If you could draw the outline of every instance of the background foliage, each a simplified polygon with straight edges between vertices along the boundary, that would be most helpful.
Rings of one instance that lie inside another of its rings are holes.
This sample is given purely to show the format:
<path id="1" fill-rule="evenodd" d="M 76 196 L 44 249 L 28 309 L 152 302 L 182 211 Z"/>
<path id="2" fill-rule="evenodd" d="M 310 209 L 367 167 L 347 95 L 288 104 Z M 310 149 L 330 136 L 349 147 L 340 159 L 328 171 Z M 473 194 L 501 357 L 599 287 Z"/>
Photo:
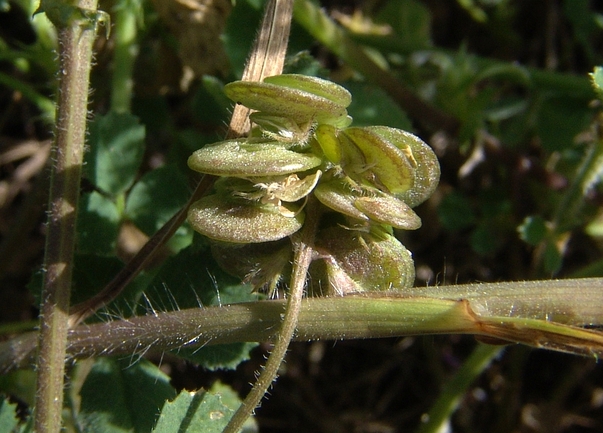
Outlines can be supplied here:
<path id="1" fill-rule="evenodd" d="M 357 125 L 381 124 L 413 131 L 431 144 L 442 162 L 442 181 L 434 197 L 417 209 L 424 223 L 421 231 L 400 234 L 415 257 L 418 287 L 446 282 L 467 282 L 603 275 L 602 246 L 600 108 L 587 74 L 602 63 L 603 11 L 597 2 L 584 0 L 529 2 L 505 0 L 332 2 L 323 3 L 330 15 L 349 31 L 350 39 L 363 44 L 372 60 L 439 111 L 454 120 L 455 129 L 444 130 L 376 85 L 374 77 L 364 76 L 316 42 L 300 24 L 293 24 L 287 71 L 321 75 L 340 82 L 354 94 L 350 111 Z M 130 47 L 136 50 L 131 107 L 117 105 L 112 94 L 125 63 L 116 54 L 119 29 L 97 40 L 85 181 L 81 197 L 73 301 L 84 300 L 100 290 L 140 245 L 186 202 L 194 178 L 185 161 L 194 150 L 223 136 L 230 106 L 221 92 L 222 84 L 239 78 L 261 15 L 261 1 L 216 2 L 208 9 L 199 3 L 118 0 L 100 4 L 114 15 L 124 9 L 134 16 L 139 35 Z M 365 341 L 295 343 L 278 382 L 256 417 L 261 431 L 399 431 L 416 428 L 441 389 L 474 347 L 473 339 L 454 336 Z M 0 317 L 8 334 L 23 322 L 35 320 L 43 242 L 43 227 L 48 177 L 44 169 L 54 112 L 56 35 L 42 14 L 30 19 L 35 6 L 28 0 L 0 1 L 0 230 L 3 238 L 0 247 Z M 223 383 L 244 394 L 263 360 L 266 347 L 242 344 L 159 355 L 145 347 L 128 359 L 77 362 L 69 392 L 69 428 L 75 431 L 148 431 L 156 420 L 142 413 L 158 414 L 165 400 L 185 390 L 209 389 L 191 396 L 185 391 L 164 409 L 155 431 L 175 431 L 169 415 L 190 426 L 190 407 L 210 406 L 206 413 L 228 414 L 237 403 L 236 396 Z M 603 426 L 603 369 L 592 360 L 510 346 L 470 388 L 450 423 L 454 431 L 600 431 Z M 94 320 L 102 320 L 149 312 L 244 301 L 258 296 L 219 269 L 211 258 L 206 242 L 183 225 L 159 259 L 133 282 L 124 295 Z M 0 407 L 0 430 L 8 431 L 27 415 L 32 399 L 32 372 L 20 371 L 0 378 L 0 390 L 9 397 Z M 123 384 L 100 392 L 97 384 Z M 105 406 L 104 392 L 110 393 L 114 407 Z M 219 416 L 214 432 L 220 430 L 226 417 Z M 153 362 L 134 362 L 146 353 Z"/>

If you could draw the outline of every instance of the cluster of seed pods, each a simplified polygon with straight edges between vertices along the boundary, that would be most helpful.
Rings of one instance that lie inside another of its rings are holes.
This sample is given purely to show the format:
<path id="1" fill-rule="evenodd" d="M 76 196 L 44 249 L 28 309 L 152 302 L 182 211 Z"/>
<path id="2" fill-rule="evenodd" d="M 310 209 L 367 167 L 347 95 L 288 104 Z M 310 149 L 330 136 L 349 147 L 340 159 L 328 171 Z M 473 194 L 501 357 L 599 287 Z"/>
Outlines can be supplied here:
<path id="1" fill-rule="evenodd" d="M 225 93 L 230 99 L 255 111 L 249 116 L 255 126 L 249 137 L 223 141 L 206 146 L 195 152 L 188 160 L 189 167 L 199 172 L 219 176 L 213 193 L 194 203 L 189 210 L 188 220 L 195 230 L 213 240 L 213 253 L 219 263 L 228 271 L 240 276 L 257 287 L 266 286 L 272 291 L 289 271 L 291 258 L 291 237 L 304 225 L 306 201 L 312 194 L 324 207 L 315 247 L 315 256 L 310 269 L 310 291 L 324 295 L 376 290 L 394 290 L 412 285 L 414 281 L 414 265 L 411 254 L 395 237 L 393 229 L 413 230 L 420 227 L 421 221 L 412 208 L 426 200 L 437 186 L 440 173 L 438 161 L 430 147 L 413 134 L 387 126 L 353 127 L 347 108 L 351 102 L 351 95 L 345 88 L 324 79 L 292 74 L 285 74 L 266 78 L 261 82 L 238 81 L 225 85 Z"/>

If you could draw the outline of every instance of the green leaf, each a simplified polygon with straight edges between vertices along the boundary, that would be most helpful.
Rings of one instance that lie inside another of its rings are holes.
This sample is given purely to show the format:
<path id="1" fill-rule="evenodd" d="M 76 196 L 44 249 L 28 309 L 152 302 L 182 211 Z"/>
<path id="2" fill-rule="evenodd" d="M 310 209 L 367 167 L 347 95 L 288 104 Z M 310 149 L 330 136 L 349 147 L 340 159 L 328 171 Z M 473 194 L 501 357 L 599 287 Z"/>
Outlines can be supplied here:
<path id="1" fill-rule="evenodd" d="M 563 262 L 563 256 L 562 252 L 557 244 L 553 242 L 548 242 L 545 248 L 543 261 L 544 269 L 547 274 L 553 275 L 557 273 L 561 267 Z"/>
<path id="2" fill-rule="evenodd" d="M 204 75 L 201 79 L 203 85 L 198 87 L 195 93 L 191 104 L 195 114 L 200 122 L 218 127 L 223 124 L 224 120 L 228 117 L 228 113 L 232 103 L 224 94 L 223 90 L 224 84 L 218 78 Z"/>
<path id="3" fill-rule="evenodd" d="M 173 398 L 176 394 L 175 390 L 169 385 L 169 377 L 162 373 L 157 366 L 144 359 L 130 366 L 131 360 L 119 360 L 101 357 L 96 360 L 80 391 L 81 401 L 81 408 L 77 416 L 77 420 L 83 431 L 90 433 L 115 433 L 128 432 L 145 433 L 151 431 L 161 408 L 167 399 Z"/>
<path id="4" fill-rule="evenodd" d="M 184 348 L 171 352 L 175 355 L 199 365 L 206 369 L 211 371 L 220 370 L 235 370 L 241 363 L 250 359 L 250 354 L 251 350 L 258 346 L 259 343 L 251 342 L 245 343 L 237 343 L 216 345 L 199 348 Z"/>
<path id="5" fill-rule="evenodd" d="M 316 58 L 311 55 L 309 51 L 304 50 L 286 58 L 283 73 L 290 74 L 299 74 L 322 77 L 328 77 L 329 71 Z"/>
<path id="6" fill-rule="evenodd" d="M 115 276 L 123 267 L 123 262 L 115 257 L 104 257 L 93 254 L 81 254 L 77 253 L 74 258 L 71 300 L 73 304 L 87 300 L 102 290 Z M 109 314 L 123 316 L 131 313 L 139 299 L 142 292 L 146 289 L 154 275 L 154 270 L 146 270 L 138 275 L 132 282 L 128 284 L 120 296 L 107 307 Z M 39 305 L 43 276 L 42 272 L 37 272 L 28 283 L 28 288 L 34 297 L 34 305 Z"/>
<path id="7" fill-rule="evenodd" d="M 91 122 L 89 143 L 91 151 L 86 157 L 85 174 L 98 187 L 109 194 L 116 195 L 125 191 L 133 184 L 143 157 L 144 149 L 145 127 L 139 124 L 138 118 L 128 113 L 119 113 L 111 112 L 104 116 L 98 116 Z"/>
<path id="8" fill-rule="evenodd" d="M 491 223 L 486 220 L 484 223 L 479 224 L 471 234 L 470 239 L 471 246 L 474 251 L 483 256 L 490 256 L 498 250 L 501 244 L 501 240 Z"/>
<path id="9" fill-rule="evenodd" d="M 241 400 L 237 392 L 236 392 L 229 386 L 220 382 L 215 382 L 209 390 L 210 393 L 220 396 L 223 404 L 233 410 L 237 410 L 241 403 Z M 254 433 L 258 431 L 258 426 L 253 417 L 250 417 L 244 424 L 242 428 L 242 433 Z"/>
<path id="10" fill-rule="evenodd" d="M 118 259 L 114 257 L 100 257 L 92 254 L 80 254 L 76 253 L 73 260 L 72 294 L 71 299 L 73 304 L 83 301 L 100 291 L 123 266 L 123 263 Z M 28 284 L 28 288 L 33 295 L 34 299 L 34 305 L 40 305 L 43 280 L 43 272 L 41 271 L 34 274 Z M 94 272 L 89 271 L 94 268 Z"/>
<path id="11" fill-rule="evenodd" d="M 545 240 L 548 230 L 546 226 L 546 221 L 540 216 L 529 216 L 524 219 L 522 224 L 518 227 L 518 231 L 521 239 L 529 244 L 534 246 Z"/>
<path id="12" fill-rule="evenodd" d="M 37 372 L 32 369 L 19 369 L 0 375 L 0 396 L 3 394 L 11 396 L 28 405 L 32 406 L 34 405 L 36 390 L 36 380 Z M 0 432 L 6 431 L 0 428 Z"/>
<path id="13" fill-rule="evenodd" d="M 72 289 L 72 303 L 81 302 L 92 297 L 103 289 L 117 274 L 124 266 L 122 261 L 115 257 L 100 257 L 93 254 L 79 254 L 75 256 L 75 260 Z M 106 307 L 107 314 L 122 316 L 132 314 L 133 307 L 138 301 L 142 292 L 147 288 L 157 269 L 150 269 L 142 272 L 131 282 L 127 285 L 119 297 Z M 103 317 L 99 313 L 99 320 Z"/>
<path id="14" fill-rule="evenodd" d="M 132 99 L 132 110 L 138 117 L 140 121 L 145 127 L 147 136 L 155 136 L 160 133 L 165 134 L 165 132 L 173 130 L 172 120 L 172 116 L 169 105 L 165 96 L 161 95 L 154 96 L 146 95 L 145 96 L 140 95 Z"/>
<path id="15" fill-rule="evenodd" d="M 78 220 L 78 252 L 102 255 L 113 255 L 115 251 L 116 243 L 119 231 L 120 217 L 118 209 L 113 201 L 95 191 L 82 196 L 80 202 Z"/>
<path id="16" fill-rule="evenodd" d="M 537 125 L 537 132 L 542 141 L 542 146 L 549 152 L 565 150 L 573 146 L 576 135 L 585 129 L 589 124 L 592 114 L 583 100 L 569 97 L 566 95 L 547 98 L 543 103 L 539 113 Z"/>
<path id="17" fill-rule="evenodd" d="M 183 176 L 174 165 L 168 165 L 154 170 L 146 174 L 135 184 L 127 198 L 126 207 L 126 215 L 138 228 L 148 235 L 152 235 L 168 221 L 187 202 L 189 191 L 187 183 Z M 185 225 L 179 228 L 168 244 L 175 251 L 190 245 L 192 239 L 192 230 Z"/>
<path id="18" fill-rule="evenodd" d="M 155 277 L 150 286 L 156 289 L 147 293 L 154 308 L 164 311 L 190 308 L 194 308 L 253 301 L 258 299 L 257 293 L 252 293 L 250 285 L 242 284 L 240 280 L 229 275 L 219 267 L 213 259 L 208 249 L 201 251 L 192 246 L 182 250 L 178 254 L 167 259 Z"/>
<path id="19" fill-rule="evenodd" d="M 573 31 L 573 37 L 575 41 L 576 49 L 582 49 L 586 57 L 586 64 L 592 64 L 595 59 L 600 58 L 599 53 L 594 49 L 595 45 L 591 41 L 600 34 L 600 28 L 596 20 L 597 14 L 593 13 L 590 0 L 565 0 L 563 3 L 563 11 L 568 20 L 571 24 Z"/>
<path id="20" fill-rule="evenodd" d="M 422 47 L 427 47 L 431 45 L 431 14 L 428 8 L 420 2 L 415 0 L 406 0 L 401 2 L 393 1 L 388 2 L 380 10 L 377 19 L 381 22 L 387 23 L 394 29 L 397 42 L 410 49 L 416 50 Z"/>
<path id="21" fill-rule="evenodd" d="M 476 217 L 473 211 L 471 201 L 465 196 L 457 192 L 452 192 L 444 197 L 438 208 L 438 214 L 441 222 L 448 230 L 455 231 L 461 230 L 469 227 L 475 223 Z"/>
<path id="22" fill-rule="evenodd" d="M 19 431 L 18 426 L 18 419 L 16 415 L 16 410 L 17 408 L 16 404 L 10 402 L 6 399 L 2 399 L 0 402 L 0 432 L 15 432 Z"/>
<path id="23" fill-rule="evenodd" d="M 222 38 L 226 52 L 233 69 L 233 75 L 237 77 L 241 77 L 245 63 L 248 58 L 251 46 L 256 36 L 259 23 L 261 19 L 261 5 L 250 1 L 238 1 L 236 5 L 233 9 L 227 21 L 226 27 Z"/>
<path id="24" fill-rule="evenodd" d="M 153 433 L 221 433 L 241 402 L 233 390 L 221 384 L 217 384 L 209 391 L 202 390 L 197 392 L 182 391 L 174 401 L 166 402 L 163 408 L 159 419 Z M 242 431 L 246 433 L 257 432 L 257 427 L 253 420 L 249 420 L 243 427 Z"/>
<path id="25" fill-rule="evenodd" d="M 72 303 L 77 303 L 85 300 L 97 293 L 120 271 L 124 263 L 115 257 L 100 257 L 92 253 L 88 254 L 78 254 L 74 257 L 72 289 Z"/>

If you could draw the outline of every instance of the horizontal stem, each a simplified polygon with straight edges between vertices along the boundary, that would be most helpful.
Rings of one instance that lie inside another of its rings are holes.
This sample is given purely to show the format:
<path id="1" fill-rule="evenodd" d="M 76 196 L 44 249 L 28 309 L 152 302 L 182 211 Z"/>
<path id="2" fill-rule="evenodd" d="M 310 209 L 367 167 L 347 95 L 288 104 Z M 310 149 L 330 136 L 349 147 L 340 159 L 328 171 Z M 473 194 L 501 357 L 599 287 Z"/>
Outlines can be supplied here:
<path id="1" fill-rule="evenodd" d="M 417 293 L 411 297 L 403 294 L 374 292 L 368 294 L 342 297 L 305 299 L 302 305 L 296 335 L 297 340 L 376 338 L 404 335 L 458 333 L 476 334 L 535 346 L 580 353 L 602 353 L 603 337 L 600 333 L 566 325 L 603 325 L 602 279 L 581 279 L 449 286 L 422 289 L 422 298 Z M 152 316 L 138 317 L 116 322 L 80 327 L 71 331 L 69 353 L 75 356 L 87 356 L 100 353 L 129 353 L 154 345 L 163 349 L 173 349 L 188 344 L 195 345 L 274 340 L 281 321 L 283 301 L 265 301 L 200 309 L 185 310 Z"/>
<path id="2" fill-rule="evenodd" d="M 501 340 L 581 354 L 603 354 L 603 334 L 569 325 L 603 326 L 602 278 L 478 284 L 409 289 L 417 293 L 374 292 L 343 297 L 305 299 L 302 303 L 295 340 L 376 338 L 425 334 L 474 334 Z M 274 341 L 282 320 L 284 301 L 274 300 L 185 310 L 133 317 L 106 323 L 79 326 L 69 331 L 68 352 L 71 357 L 139 353 L 152 347 L 158 350 L 171 350 L 183 347 L 251 341 Z M 0 345 L 0 371 L 14 368 L 31 361 L 32 343 L 35 348 L 35 333 L 28 333 Z"/>

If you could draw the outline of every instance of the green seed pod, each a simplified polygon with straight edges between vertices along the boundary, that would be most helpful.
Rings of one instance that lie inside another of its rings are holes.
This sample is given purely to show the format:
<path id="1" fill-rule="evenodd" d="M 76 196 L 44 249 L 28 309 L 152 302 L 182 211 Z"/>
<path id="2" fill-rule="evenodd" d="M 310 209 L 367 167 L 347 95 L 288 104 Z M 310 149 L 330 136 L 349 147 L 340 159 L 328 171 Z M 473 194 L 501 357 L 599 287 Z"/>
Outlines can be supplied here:
<path id="1" fill-rule="evenodd" d="M 187 218 L 192 227 L 198 232 L 212 239 L 225 242 L 238 243 L 255 243 L 279 240 L 296 232 L 303 226 L 304 213 L 299 211 L 291 211 L 292 216 L 285 216 L 275 205 L 255 205 L 251 203 L 235 200 L 225 195 L 211 195 L 202 198 L 190 206 Z"/>
<path id="2" fill-rule="evenodd" d="M 314 193 L 315 197 L 324 205 L 331 209 L 348 216 L 359 220 L 369 222 L 369 217 L 354 205 L 355 201 L 360 195 L 355 193 L 350 189 L 350 184 L 338 179 L 326 182 L 322 182 L 315 188 Z"/>
<path id="3" fill-rule="evenodd" d="M 393 194 L 398 194 L 406 192 L 414 185 L 414 168 L 409 160 L 408 155 L 380 135 L 366 128 L 351 127 L 342 131 L 340 135 L 340 141 L 344 148 L 343 152 L 344 170 L 353 178 L 362 178 L 380 189 Z M 364 158 L 357 156 L 359 150 Z M 349 140 L 341 139 L 345 137 Z"/>
<path id="4" fill-rule="evenodd" d="M 295 152 L 287 149 L 281 144 L 276 142 L 249 142 L 244 139 L 234 139 L 208 145 L 194 152 L 188 159 L 188 164 L 190 168 L 199 172 L 219 176 L 249 177 L 258 176 L 273 176 L 289 174 L 308 170 L 319 166 L 322 162 L 321 158 L 311 154 Z"/>
<path id="5" fill-rule="evenodd" d="M 316 77 L 297 74 L 281 74 L 264 78 L 263 82 L 268 83 L 312 93 L 330 100 L 335 103 L 344 107 L 348 107 L 352 101 L 352 95 L 344 88 L 330 81 Z"/>
<path id="6" fill-rule="evenodd" d="M 409 230 L 415 230 L 421 227 L 421 221 L 418 215 L 404 202 L 389 195 L 384 195 L 375 197 L 363 197 L 357 198 L 354 202 L 354 206 L 360 210 L 372 220 L 384 224 L 400 229 Z"/>
<path id="7" fill-rule="evenodd" d="M 322 273 L 321 266 L 315 266 L 311 271 L 313 285 L 320 284 L 318 291 L 324 294 L 344 294 L 360 291 L 375 291 L 396 290 L 413 286 L 415 275 L 414 264 L 411 253 L 391 234 L 382 231 L 379 235 L 351 230 L 347 230 L 340 227 L 333 227 L 319 231 L 317 238 L 316 249 L 323 261 Z"/>
<path id="8" fill-rule="evenodd" d="M 439 181 L 440 173 L 440 167 L 436 156 L 430 146 L 413 134 L 398 129 L 382 126 L 373 126 L 366 129 L 379 135 L 387 140 L 396 146 L 404 152 L 411 154 L 415 170 L 413 186 L 405 192 L 397 193 L 396 197 L 406 202 L 409 206 L 414 207 L 423 202 L 432 195 L 436 188 Z"/>
<path id="9" fill-rule="evenodd" d="M 407 204 L 388 194 L 383 193 L 377 189 L 353 184 L 351 180 L 345 180 L 336 179 L 331 181 L 322 183 L 315 189 L 315 195 L 321 203 L 330 208 L 345 215 L 364 221 L 372 221 L 405 230 L 414 230 L 420 228 L 421 220 Z"/>
<path id="10" fill-rule="evenodd" d="M 271 116 L 277 116 L 289 119 L 300 125 L 316 122 L 331 124 L 342 127 L 349 125 L 352 121 L 347 114 L 346 108 L 351 100 L 351 95 L 346 90 L 334 83 L 316 78 L 298 75 L 274 76 L 264 82 L 238 81 L 227 84 L 223 90 L 230 99 L 247 107 Z"/>

